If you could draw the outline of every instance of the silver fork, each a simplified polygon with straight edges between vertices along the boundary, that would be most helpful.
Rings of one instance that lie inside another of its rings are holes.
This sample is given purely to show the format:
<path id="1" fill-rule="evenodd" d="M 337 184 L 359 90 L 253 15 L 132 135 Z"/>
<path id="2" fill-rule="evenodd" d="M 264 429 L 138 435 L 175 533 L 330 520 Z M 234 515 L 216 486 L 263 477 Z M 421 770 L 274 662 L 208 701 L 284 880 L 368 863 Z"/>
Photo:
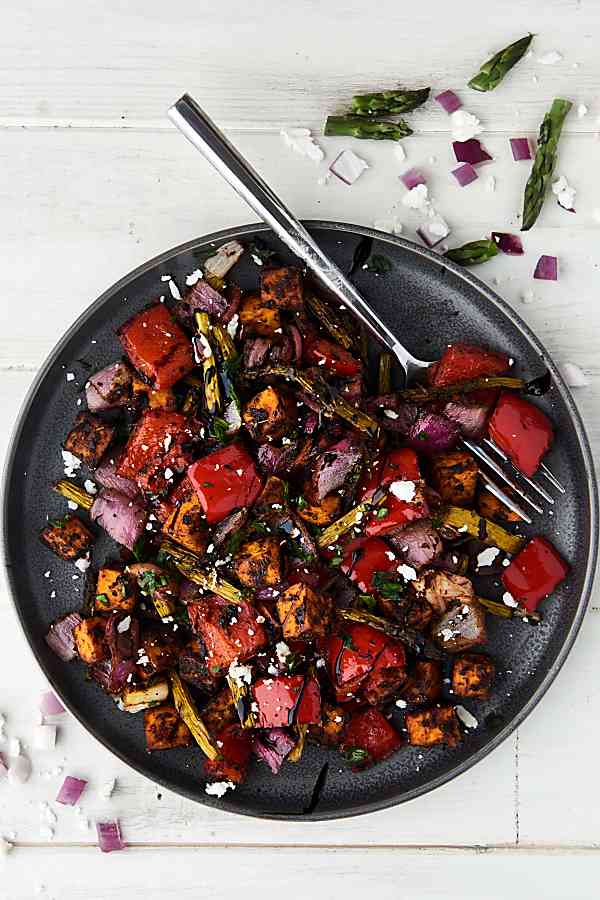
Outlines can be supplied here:
<path id="1" fill-rule="evenodd" d="M 318 245 L 309 233 L 256 171 L 250 165 L 190 95 L 184 94 L 168 111 L 168 116 L 175 125 L 291 251 L 305 263 L 325 289 L 350 310 L 380 344 L 393 354 L 404 371 L 407 385 L 417 375 L 435 362 L 420 360 L 412 355 L 366 302 L 351 282 Z M 524 521 L 531 524 L 532 520 L 529 514 L 504 491 L 487 470 L 492 472 L 532 509 L 542 515 L 544 508 L 522 486 L 521 481 L 549 505 L 554 504 L 554 498 L 545 488 L 519 471 L 493 442 L 486 438 L 484 442 L 498 459 L 480 445 L 468 440 L 462 442 L 486 468 L 479 468 L 485 487 Z M 564 493 L 565 489 L 547 467 L 542 463 L 541 472 L 559 492 Z"/>

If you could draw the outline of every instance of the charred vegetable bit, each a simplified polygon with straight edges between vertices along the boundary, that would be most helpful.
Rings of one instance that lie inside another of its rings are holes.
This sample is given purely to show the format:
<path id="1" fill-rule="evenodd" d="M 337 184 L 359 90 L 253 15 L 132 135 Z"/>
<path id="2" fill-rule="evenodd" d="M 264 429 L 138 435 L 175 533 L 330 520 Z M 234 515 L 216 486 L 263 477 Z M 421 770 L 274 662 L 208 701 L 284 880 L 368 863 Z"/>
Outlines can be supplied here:
<path id="1" fill-rule="evenodd" d="M 540 128 L 538 139 L 538 145 L 531 172 L 525 188 L 521 230 L 525 231 L 530 229 L 535 223 L 541 211 L 546 193 L 550 185 L 556 164 L 558 145 L 565 119 L 572 106 L 572 102 L 562 99 L 555 99 L 549 111 L 545 116 Z"/>
<path id="2" fill-rule="evenodd" d="M 468 86 L 475 90 L 485 92 L 493 90 L 498 86 L 508 72 L 517 64 L 527 51 L 533 38 L 533 34 L 529 34 L 499 51 L 482 65 L 478 73 L 468 82 Z"/>
<path id="3" fill-rule="evenodd" d="M 453 262 L 466 267 L 477 265 L 489 260 L 498 255 L 499 251 L 498 247 L 494 241 L 487 239 L 483 239 L 467 243 L 462 246 L 448 250 L 444 255 Z"/>
<path id="4" fill-rule="evenodd" d="M 391 140 L 398 141 L 412 134 L 412 130 L 404 120 L 399 119 L 396 123 L 372 120 L 365 116 L 355 114 L 343 116 L 329 116 L 326 121 L 324 131 L 325 136 L 348 136 L 362 139 L 383 140 Z"/>
<path id="5" fill-rule="evenodd" d="M 201 263 L 204 273 L 174 306 L 156 302 L 122 325 L 118 335 L 130 361 L 108 361 L 85 386 L 89 409 L 78 414 L 63 451 L 67 474 L 53 489 L 81 514 L 50 518 L 40 537 L 55 554 L 85 573 L 81 610 L 61 615 L 45 635 L 48 647 L 64 662 L 76 659 L 87 671 L 91 690 L 103 690 L 121 713 L 136 714 L 150 753 L 199 746 L 207 758 L 196 770 L 211 796 L 245 781 L 253 755 L 274 774 L 302 759 L 307 739 L 338 751 L 356 774 L 409 744 L 415 747 L 456 746 L 463 738 L 458 712 L 447 700 L 493 701 L 495 665 L 488 653 L 487 631 L 514 617 L 533 626 L 542 619 L 538 608 L 568 575 L 568 566 L 547 539 L 510 533 L 514 517 L 493 495 L 465 441 L 491 437 L 521 470 L 534 474 L 554 439 L 549 417 L 525 397 L 534 389 L 512 373 L 513 361 L 501 350 L 458 341 L 445 347 L 419 385 L 394 391 L 391 353 L 379 352 L 378 365 L 365 328 L 352 322 L 344 309 L 320 297 L 299 268 L 265 255 L 250 293 L 223 281 L 243 250 L 234 240 Z M 374 122 L 371 115 L 424 101 L 426 92 L 388 92 L 354 99 L 363 114 L 342 121 L 365 136 L 390 137 L 404 126 Z M 369 237 L 358 243 L 351 270 L 386 271 Z M 95 560 L 87 516 L 114 541 L 113 552 Z M 305 811 L 316 808 L 329 764 L 324 762 Z M 480 577 L 497 576 L 487 598 L 476 595 Z M 77 460 L 92 468 L 93 483 L 83 470 L 78 484 Z M 394 704 L 406 710 L 401 732 Z M 549 377 L 533 384 L 539 394 L 549 386 Z"/>

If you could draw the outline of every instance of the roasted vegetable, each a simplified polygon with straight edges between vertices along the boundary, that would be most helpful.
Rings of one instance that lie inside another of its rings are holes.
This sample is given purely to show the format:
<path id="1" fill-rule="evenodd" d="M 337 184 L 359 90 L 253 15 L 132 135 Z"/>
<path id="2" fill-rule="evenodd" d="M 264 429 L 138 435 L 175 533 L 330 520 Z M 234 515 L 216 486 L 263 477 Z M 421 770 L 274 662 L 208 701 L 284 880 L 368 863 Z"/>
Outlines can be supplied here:
<path id="1" fill-rule="evenodd" d="M 344 707 L 327 702 L 323 702 L 321 710 L 321 723 L 318 725 L 313 725 L 309 726 L 309 735 L 319 743 L 325 746 L 338 747 L 342 741 L 346 725 L 350 718 L 350 713 Z"/>
<path id="2" fill-rule="evenodd" d="M 433 485 L 445 503 L 460 507 L 471 507 L 474 502 L 478 476 L 478 466 L 472 454 L 467 451 L 456 450 L 443 453 L 433 459 L 431 468 Z"/>
<path id="3" fill-rule="evenodd" d="M 302 519 L 310 524 L 320 527 L 330 525 L 340 513 L 342 508 L 342 497 L 337 493 L 330 493 L 321 500 L 313 502 L 306 500 L 304 494 L 302 504 L 298 504 L 297 510 L 299 515 Z M 335 537 L 327 543 L 335 542 L 342 532 L 338 530 L 335 533 Z"/>
<path id="4" fill-rule="evenodd" d="M 352 350 L 356 342 L 346 323 L 336 310 L 335 310 L 321 298 L 309 290 L 305 296 L 307 306 L 329 333 L 332 338 L 343 348 L 347 350 Z"/>
<path id="5" fill-rule="evenodd" d="M 153 679 L 153 680 L 142 687 L 133 686 L 126 686 L 123 690 L 121 696 L 121 704 L 126 711 L 133 713 L 153 708 L 161 704 L 168 698 L 169 690 L 168 682 L 163 678 Z"/>
<path id="6" fill-rule="evenodd" d="M 209 596 L 188 605 L 188 613 L 192 630 L 201 637 L 204 643 L 211 670 L 224 676 L 231 663 L 237 659 L 243 661 L 253 656 L 267 644 L 267 636 L 263 625 L 257 621 L 258 613 L 251 605 L 243 601 L 236 604 L 230 603 L 216 596 Z"/>
<path id="7" fill-rule="evenodd" d="M 120 565 L 107 565 L 100 568 L 98 574 L 94 604 L 96 612 L 110 612 L 115 611 L 132 612 L 137 602 L 137 592 L 132 580 Z"/>
<path id="8" fill-rule="evenodd" d="M 408 732 L 408 740 L 411 745 L 427 747 L 437 744 L 443 743 L 450 747 L 455 747 L 461 740 L 461 734 L 458 719 L 454 710 L 451 706 L 440 706 L 407 713 L 405 717 L 405 721 Z"/>
<path id="9" fill-rule="evenodd" d="M 85 556 L 87 552 L 93 545 L 94 537 L 90 531 L 78 517 L 68 514 L 62 518 L 49 523 L 41 533 L 41 539 L 56 555 L 66 560 L 72 560 Z"/>
<path id="10" fill-rule="evenodd" d="M 219 751 L 217 756 L 209 758 L 203 766 L 207 777 L 214 781 L 221 782 L 230 782 L 234 784 L 239 784 L 243 782 L 247 773 L 252 748 L 248 734 L 242 731 L 236 724 L 227 726 L 215 735 L 215 741 Z"/>
<path id="11" fill-rule="evenodd" d="M 88 465 L 93 467 L 99 464 L 113 438 L 115 429 L 105 421 L 89 413 L 83 412 L 78 414 L 74 427 L 69 433 L 64 443 L 65 450 L 84 461 Z"/>
<path id="12" fill-rule="evenodd" d="M 188 689 L 176 672 L 171 671 L 170 675 L 174 704 L 178 714 L 187 726 L 193 737 L 209 760 L 215 760 L 219 754 L 198 712 Z"/>
<path id="13" fill-rule="evenodd" d="M 300 638 L 324 636 L 330 623 L 332 607 L 331 601 L 328 597 L 318 594 L 307 585 L 299 582 L 286 589 L 277 600 L 276 604 L 278 617 L 282 627 L 284 640 L 288 641 Z"/>
<path id="14" fill-rule="evenodd" d="M 207 524 L 212 525 L 222 520 L 235 509 L 252 506 L 263 486 L 263 481 L 256 469 L 253 459 L 239 442 L 232 443 L 201 458 L 192 464 L 188 470 L 188 476 L 196 491 L 205 514 Z"/>
<path id="15" fill-rule="evenodd" d="M 387 719 L 376 708 L 368 708 L 367 710 L 354 714 L 346 728 L 342 743 L 342 751 L 347 761 L 356 769 L 361 769 L 386 758 L 401 746 L 402 738 Z"/>
<path id="16" fill-rule="evenodd" d="M 124 349 L 135 368 L 159 389 L 169 388 L 187 374 L 195 367 L 190 340 L 173 318 L 164 303 L 157 303 L 133 317 L 119 329 L 118 335 Z"/>
<path id="17" fill-rule="evenodd" d="M 272 303 L 278 308 L 290 310 L 301 310 L 303 306 L 303 288 L 301 272 L 298 268 L 288 267 L 262 269 L 260 279 L 261 301 L 266 305 Z"/>
<path id="18" fill-rule="evenodd" d="M 287 434 L 293 425 L 293 417 L 295 413 L 295 406 L 289 395 L 280 389 L 270 386 L 260 392 L 247 402 L 244 408 L 242 416 L 243 423 L 253 439 L 257 441 L 268 439 L 278 439 Z"/>
<path id="19" fill-rule="evenodd" d="M 233 698 L 231 692 L 228 687 L 224 687 L 216 696 L 212 698 L 202 711 L 202 717 L 205 724 L 211 734 L 215 734 L 227 725 L 235 723 L 238 718 Z"/>
<path id="20" fill-rule="evenodd" d="M 77 654 L 81 660 L 89 665 L 102 661 L 109 656 L 106 641 L 106 620 L 100 616 L 94 616 L 84 620 L 74 628 L 73 632 Z"/>
<path id="21" fill-rule="evenodd" d="M 146 742 L 146 746 L 149 751 L 171 749 L 192 746 L 192 736 L 186 724 L 180 718 L 174 706 L 166 703 L 159 706 L 147 709 L 144 713 L 144 730 Z"/>
<path id="22" fill-rule="evenodd" d="M 488 519 L 503 525 L 509 525 L 520 521 L 520 517 L 510 509 L 490 491 L 486 489 L 482 489 L 479 493 L 477 501 L 477 508 L 481 517 Z"/>
<path id="23" fill-rule="evenodd" d="M 186 549 L 199 554 L 204 554 L 208 543 L 208 534 L 205 522 L 205 514 L 198 495 L 192 488 L 184 499 L 179 502 L 163 526 L 163 533 Z"/>
<path id="24" fill-rule="evenodd" d="M 279 540 L 274 537 L 248 541 L 241 545 L 232 564 L 232 570 L 236 578 L 242 585 L 254 589 L 266 586 L 275 586 L 280 582 L 282 573 Z"/>
<path id="25" fill-rule="evenodd" d="M 499 548 L 510 554 L 515 554 L 520 550 L 524 542 L 522 537 L 511 534 L 500 526 L 478 515 L 474 511 L 460 508 L 455 506 L 449 506 L 441 511 L 439 515 L 442 524 L 450 526 L 458 532 L 467 534 L 485 543 Z"/>
<path id="26" fill-rule="evenodd" d="M 534 404 L 515 394 L 503 391 L 489 421 L 489 435 L 496 445 L 507 454 L 517 468 L 531 478 L 537 471 L 544 456 L 550 448 L 554 437 L 552 425 L 547 415 Z"/>
<path id="27" fill-rule="evenodd" d="M 175 474 L 182 472 L 191 459 L 191 446 L 194 436 L 187 418 L 182 413 L 159 410 L 147 410 L 136 423 L 116 470 L 118 475 L 135 481 L 141 490 L 151 495 L 164 494 L 172 484 Z"/>
<path id="28" fill-rule="evenodd" d="M 473 653 L 463 653 L 455 659 L 452 671 L 452 691 L 455 696 L 463 698 L 474 698 L 485 699 L 489 697 L 495 674 L 495 666 L 491 658 L 487 654 Z"/>
<path id="29" fill-rule="evenodd" d="M 535 611 L 539 603 L 552 592 L 566 577 L 569 571 L 569 567 L 549 541 L 541 537 L 535 537 L 517 554 L 502 574 L 502 581 L 506 591 L 529 612 Z"/>
<path id="30" fill-rule="evenodd" d="M 485 615 L 485 611 L 475 598 L 454 602 L 432 628 L 432 634 L 439 647 L 449 653 L 459 652 L 485 643 L 487 638 Z"/>
<path id="31" fill-rule="evenodd" d="M 440 698 L 442 690 L 442 676 L 440 663 L 435 660 L 417 660 L 414 665 L 408 677 L 400 689 L 400 696 L 404 701 L 412 706 L 418 706 L 435 702 Z"/>
<path id="32" fill-rule="evenodd" d="M 296 675 L 281 675 L 265 679 L 258 679 L 251 687 L 251 695 L 256 706 L 256 723 L 258 728 L 278 727 L 292 725 L 306 725 L 319 723 L 321 718 L 320 705 L 320 691 L 318 681 L 310 676 Z"/>
<path id="33" fill-rule="evenodd" d="M 281 328 L 281 317 L 279 307 L 273 299 L 265 300 L 258 294 L 249 294 L 243 299 L 239 312 L 239 319 L 245 334 L 258 335 L 266 337 L 273 337 Z"/>
<path id="34" fill-rule="evenodd" d="M 204 393 L 204 405 L 209 416 L 214 416 L 220 412 L 222 403 L 217 366 L 211 343 L 212 335 L 209 317 L 206 312 L 197 312 L 194 317 L 198 333 L 193 339 L 194 353 L 196 362 L 202 366 L 202 374 Z"/>

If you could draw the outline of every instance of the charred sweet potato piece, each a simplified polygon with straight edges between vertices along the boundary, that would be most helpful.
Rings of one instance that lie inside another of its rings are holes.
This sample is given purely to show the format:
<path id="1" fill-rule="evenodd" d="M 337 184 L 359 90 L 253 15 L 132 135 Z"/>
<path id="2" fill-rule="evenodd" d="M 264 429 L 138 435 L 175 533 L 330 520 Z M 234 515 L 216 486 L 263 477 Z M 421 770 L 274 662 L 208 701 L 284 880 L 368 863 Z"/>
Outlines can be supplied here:
<path id="1" fill-rule="evenodd" d="M 361 691 L 368 703 L 374 706 L 382 705 L 397 695 L 406 678 L 406 655 L 403 647 L 400 642 L 390 639 L 377 658 L 373 667 L 367 676 L 361 687 Z"/>
<path id="2" fill-rule="evenodd" d="M 303 309 L 303 291 L 301 271 L 297 268 L 287 266 L 263 270 L 260 277 L 261 298 L 263 303 L 270 302 L 281 308 L 295 310 Z"/>
<path id="3" fill-rule="evenodd" d="M 147 398 L 149 408 L 154 409 L 159 409 L 167 411 L 176 409 L 177 403 L 177 399 L 174 391 L 170 388 L 156 389 L 135 376 L 132 383 L 132 389 L 135 401 L 141 397 Z"/>
<path id="4" fill-rule="evenodd" d="M 325 526 L 330 524 L 341 515 L 342 507 L 342 497 L 337 493 L 331 493 L 326 496 L 320 501 L 311 502 L 305 499 L 304 503 L 298 505 L 297 511 L 299 516 L 305 521 L 309 523 L 320 527 Z"/>
<path id="5" fill-rule="evenodd" d="M 320 725 L 313 725 L 309 726 L 309 732 L 312 738 L 324 746 L 338 747 L 343 738 L 345 728 L 350 718 L 350 713 L 342 707 L 328 702 L 323 702 L 321 709 L 321 721 Z"/>
<path id="6" fill-rule="evenodd" d="M 278 388 L 269 386 L 257 394 L 246 404 L 242 415 L 243 423 L 253 439 L 260 441 L 268 438 L 277 439 L 283 437 L 290 428 L 290 424 L 295 411 L 288 394 Z"/>
<path id="7" fill-rule="evenodd" d="M 113 438 L 116 429 L 102 419 L 88 412 L 82 412 L 76 417 L 74 426 L 65 439 L 64 448 L 82 460 L 91 467 L 98 465 Z"/>
<path id="8" fill-rule="evenodd" d="M 477 507 L 479 515 L 502 525 L 505 525 L 520 521 L 519 516 L 513 512 L 493 494 L 486 490 L 481 490 L 477 503 Z"/>
<path id="9" fill-rule="evenodd" d="M 214 697 L 209 702 L 204 708 L 201 713 L 202 719 L 211 734 L 215 734 L 227 725 L 238 722 L 238 716 L 233 697 L 229 688 L 225 687 Z"/>
<path id="10" fill-rule="evenodd" d="M 327 597 L 319 595 L 304 583 L 298 582 L 285 590 L 276 603 L 279 620 L 282 626 L 284 639 L 288 641 L 296 638 L 324 636 L 330 623 L 332 607 L 331 600 Z"/>
<path id="11" fill-rule="evenodd" d="M 177 543 L 186 548 L 201 555 L 205 552 L 208 542 L 205 515 L 198 496 L 190 483 L 188 493 L 173 510 L 163 526 L 163 532 L 170 537 Z"/>
<path id="12" fill-rule="evenodd" d="M 277 476 L 271 475 L 267 479 L 255 505 L 257 514 L 268 513 L 272 509 L 274 503 L 276 508 L 284 505 L 286 494 L 286 485 L 284 481 Z"/>
<path id="13" fill-rule="evenodd" d="M 154 387 L 160 390 L 169 388 L 195 367 L 191 341 L 174 319 L 164 303 L 156 303 L 133 317 L 118 330 L 118 337 L 131 362 L 140 373 L 151 381 Z"/>
<path id="14" fill-rule="evenodd" d="M 258 335 L 271 338 L 281 327 L 281 318 L 279 310 L 273 300 L 264 300 L 257 294 L 252 293 L 243 298 L 239 311 L 239 320 L 244 329 L 244 334 Z"/>
<path id="15" fill-rule="evenodd" d="M 42 531 L 40 537 L 56 555 L 66 560 L 75 559 L 85 555 L 95 541 L 93 535 L 79 518 L 69 514 L 51 523 Z"/>
<path id="16" fill-rule="evenodd" d="M 495 666 L 493 661 L 487 654 L 473 653 L 463 653 L 455 659 L 452 674 L 452 688 L 454 695 L 460 697 L 485 699 L 489 696 L 495 673 Z"/>
<path id="17" fill-rule="evenodd" d="M 200 638 L 205 648 L 204 658 L 211 673 L 224 677 L 231 663 L 236 658 L 243 661 L 252 657 L 267 644 L 267 635 L 262 623 L 257 622 L 258 613 L 252 605 L 244 601 L 234 604 L 214 595 L 209 595 L 196 602 L 190 603 L 187 608 L 192 629 Z"/>
<path id="18" fill-rule="evenodd" d="M 170 704 L 166 703 L 159 706 L 144 710 L 144 728 L 147 750 L 164 750 L 192 746 L 192 736 L 186 724 L 180 719 L 175 707 Z"/>
<path id="19" fill-rule="evenodd" d="M 279 539 L 270 537 L 248 541 L 242 544 L 232 564 L 233 571 L 236 577 L 244 586 L 256 589 L 263 586 L 276 586 L 281 579 L 281 557 Z"/>
<path id="20" fill-rule="evenodd" d="M 99 568 L 94 606 L 96 611 L 103 612 L 121 611 L 128 612 L 134 608 L 137 600 L 137 591 L 132 581 L 122 567 L 113 565 L 107 565 Z"/>
<path id="21" fill-rule="evenodd" d="M 144 653 L 139 660 L 144 660 L 144 669 L 153 673 L 164 671 L 176 667 L 181 647 L 181 643 L 177 638 L 176 634 L 163 628 L 151 626 L 143 630 L 140 648 Z M 145 662 L 146 656 L 149 662 Z"/>
<path id="22" fill-rule="evenodd" d="M 409 744 L 416 746 L 430 746 L 443 743 L 450 747 L 456 746 L 461 741 L 461 734 L 458 720 L 454 708 L 450 706 L 440 706 L 407 713 L 405 717 L 405 722 L 408 732 Z"/>
<path id="23" fill-rule="evenodd" d="M 108 654 L 108 649 L 105 641 L 106 627 L 106 619 L 99 616 L 95 616 L 83 620 L 81 623 L 74 628 L 73 633 L 77 652 L 82 661 L 90 665 L 101 661 L 107 658 Z"/>
<path id="24" fill-rule="evenodd" d="M 478 475 L 478 466 L 472 454 L 466 451 L 458 450 L 453 450 L 435 456 L 432 462 L 432 483 L 444 502 L 456 506 L 471 507 L 474 501 Z"/>
<path id="25" fill-rule="evenodd" d="M 437 701 L 441 695 L 442 685 L 442 677 L 440 663 L 434 660 L 417 660 L 409 676 L 400 691 L 401 698 L 411 705 L 421 705 Z"/>

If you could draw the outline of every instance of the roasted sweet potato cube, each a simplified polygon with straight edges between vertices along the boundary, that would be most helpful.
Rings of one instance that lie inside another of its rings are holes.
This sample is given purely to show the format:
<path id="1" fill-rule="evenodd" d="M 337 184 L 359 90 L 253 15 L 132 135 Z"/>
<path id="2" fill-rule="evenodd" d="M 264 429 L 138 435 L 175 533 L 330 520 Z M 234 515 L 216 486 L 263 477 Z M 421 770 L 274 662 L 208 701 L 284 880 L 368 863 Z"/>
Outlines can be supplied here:
<path id="1" fill-rule="evenodd" d="M 281 318 L 279 310 L 273 300 L 263 301 L 258 294 L 249 294 L 243 300 L 239 309 L 239 319 L 245 334 L 269 337 L 275 334 L 281 327 Z"/>
<path id="2" fill-rule="evenodd" d="M 400 691 L 401 698 L 411 705 L 422 705 L 437 701 L 441 695 L 442 687 L 442 678 L 441 667 L 438 661 L 432 660 L 417 660 L 409 676 Z"/>
<path id="3" fill-rule="evenodd" d="M 459 450 L 453 450 L 437 455 L 432 462 L 432 483 L 444 502 L 455 506 L 472 507 L 474 500 L 478 474 L 478 467 L 474 457 L 471 453 Z"/>
<path id="4" fill-rule="evenodd" d="M 287 641 L 295 638 L 325 636 L 330 623 L 332 608 L 331 600 L 327 597 L 318 594 L 310 587 L 303 583 L 296 583 L 285 590 L 277 602 L 277 610 L 280 622 L 282 626 L 284 639 Z"/>
<path id="5" fill-rule="evenodd" d="M 115 431 L 114 427 L 98 417 L 88 412 L 82 412 L 75 418 L 75 424 L 64 441 L 64 448 L 82 460 L 91 467 L 97 466 L 112 440 Z"/>
<path id="6" fill-rule="evenodd" d="M 108 654 L 108 650 L 105 639 L 106 627 L 106 619 L 99 616 L 94 616 L 84 620 L 74 628 L 73 635 L 77 652 L 82 661 L 90 665 L 101 661 L 107 658 Z"/>
<path id="7" fill-rule="evenodd" d="M 283 480 L 276 476 L 270 475 L 267 479 L 255 505 L 257 515 L 263 512 L 270 512 L 274 504 L 282 506 L 285 502 L 286 494 L 286 484 Z"/>
<path id="8" fill-rule="evenodd" d="M 242 544 L 232 565 L 236 577 L 244 586 L 256 589 L 260 587 L 277 585 L 281 579 L 281 556 L 279 539 L 272 537 L 248 541 Z"/>
<path id="9" fill-rule="evenodd" d="M 503 525 L 509 524 L 520 521 L 520 517 L 515 513 L 510 510 L 507 506 L 488 490 L 481 490 L 478 499 L 477 506 L 479 515 Z"/>
<path id="10" fill-rule="evenodd" d="M 99 568 L 94 606 L 96 611 L 103 612 L 122 611 L 127 612 L 132 610 L 136 604 L 137 594 L 135 586 L 122 567 L 109 565 Z"/>
<path id="11" fill-rule="evenodd" d="M 269 386 L 257 394 L 246 404 L 242 415 L 243 423 L 253 439 L 260 441 L 268 438 L 277 439 L 282 437 L 289 431 L 291 422 L 295 409 L 287 393 L 278 388 Z"/>
<path id="12" fill-rule="evenodd" d="M 211 734 L 215 734 L 227 725 L 238 722 L 238 715 L 236 709 L 234 700 L 229 687 L 225 687 L 214 697 L 209 702 L 202 711 L 201 715 L 204 723 Z"/>
<path id="13" fill-rule="evenodd" d="M 452 706 L 440 706 L 407 713 L 405 717 L 405 722 L 408 732 L 409 743 L 416 746 L 430 746 L 443 743 L 450 747 L 456 746 L 461 741 L 461 734 L 457 716 Z"/>
<path id="14" fill-rule="evenodd" d="M 321 527 L 328 525 L 341 515 L 342 505 L 342 499 L 340 495 L 336 493 L 332 493 L 325 496 L 321 501 L 310 502 L 306 500 L 298 505 L 298 515 L 305 521 L 311 524 Z"/>
<path id="15" fill-rule="evenodd" d="M 205 552 L 208 541 L 205 514 L 197 494 L 190 485 L 190 489 L 187 495 L 175 508 L 163 526 L 163 532 L 170 537 L 177 543 L 184 547 L 201 555 Z"/>
<path id="16" fill-rule="evenodd" d="M 135 376 L 132 383 L 132 389 L 135 400 L 141 395 L 147 398 L 148 405 L 150 409 L 159 409 L 167 411 L 176 409 L 177 403 L 177 399 L 174 391 L 170 388 L 156 389 Z"/>
<path id="17" fill-rule="evenodd" d="M 190 746 L 192 742 L 192 736 L 186 724 L 180 719 L 175 707 L 170 704 L 166 703 L 159 706 L 144 710 L 144 729 L 147 750 L 164 750 Z"/>
<path id="18" fill-rule="evenodd" d="M 320 725 L 311 725 L 309 729 L 311 736 L 322 745 L 335 747 L 339 745 L 343 739 L 345 728 L 350 719 L 350 713 L 342 707 L 335 704 L 326 702 L 322 704 L 321 713 L 322 718 Z"/>
<path id="19" fill-rule="evenodd" d="M 85 555 L 94 542 L 94 536 L 79 518 L 68 514 L 61 519 L 51 522 L 41 533 L 41 538 L 56 555 L 66 560 L 75 559 Z"/>
<path id="20" fill-rule="evenodd" d="M 454 695 L 460 697 L 485 699 L 489 696 L 495 673 L 495 666 L 493 661 L 487 654 L 473 653 L 465 653 L 455 658 L 452 674 L 452 688 Z"/>
<path id="21" fill-rule="evenodd" d="M 164 303 L 156 303 L 133 317 L 118 330 L 118 336 L 124 349 L 135 368 L 152 382 L 153 386 L 161 390 L 169 388 L 195 367 L 190 339 L 177 323 Z"/>
<path id="22" fill-rule="evenodd" d="M 288 266 L 263 270 L 260 277 L 261 296 L 262 302 L 273 302 L 277 307 L 294 310 L 300 310 L 303 306 L 303 295 L 302 274 L 298 268 Z"/>
<path id="23" fill-rule="evenodd" d="M 174 668 L 177 664 L 181 647 L 181 643 L 173 632 L 159 627 L 149 627 L 144 630 L 140 644 L 143 654 L 139 659 L 144 660 L 144 668 L 154 673 Z M 146 664 L 145 657 L 149 660 Z"/>

